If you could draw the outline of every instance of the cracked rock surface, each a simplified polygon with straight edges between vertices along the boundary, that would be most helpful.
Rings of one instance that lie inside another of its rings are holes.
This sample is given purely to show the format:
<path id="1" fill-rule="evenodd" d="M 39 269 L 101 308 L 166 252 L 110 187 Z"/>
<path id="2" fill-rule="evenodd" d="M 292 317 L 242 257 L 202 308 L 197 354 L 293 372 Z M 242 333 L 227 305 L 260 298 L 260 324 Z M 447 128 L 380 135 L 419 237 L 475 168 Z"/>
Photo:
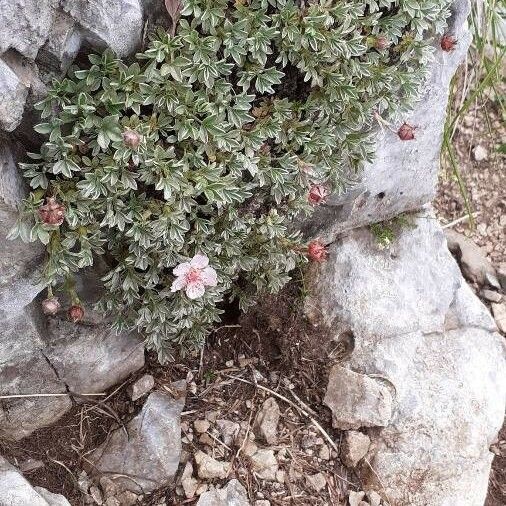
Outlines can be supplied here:
<path id="1" fill-rule="evenodd" d="M 330 247 L 329 261 L 315 268 L 311 277 L 314 297 L 306 303 L 311 320 L 330 326 L 337 341 L 344 329 L 354 336 L 354 351 L 343 366 L 355 372 L 357 378 L 339 388 L 332 373 L 326 399 L 336 418 L 350 414 L 349 424 L 357 426 L 353 410 L 354 396 L 342 396 L 342 391 L 367 381 L 382 381 L 393 394 L 392 417 L 381 431 L 371 430 L 370 466 L 363 463 L 359 470 L 363 482 L 378 490 L 383 489 L 383 497 L 401 506 L 482 506 L 485 500 L 492 455 L 489 448 L 502 424 L 506 399 L 506 361 L 504 343 L 490 315 L 465 282 L 456 263 L 448 251 L 444 235 L 431 212 L 417 218 L 414 228 L 404 228 L 389 249 L 380 250 L 369 229 L 359 229 Z M 372 398 L 371 410 L 379 400 Z"/>
<path id="2" fill-rule="evenodd" d="M 187 384 L 183 381 L 172 384 L 174 392 L 179 392 L 179 396 L 173 397 L 166 392 L 156 391 L 149 395 L 140 413 L 129 422 L 125 429 L 121 427 L 111 433 L 107 440 L 88 457 L 94 476 L 106 476 L 113 480 L 118 490 L 142 494 L 148 493 L 169 484 L 174 477 L 178 468 L 181 450 L 181 437 L 180 416 L 185 404 L 184 390 Z"/>

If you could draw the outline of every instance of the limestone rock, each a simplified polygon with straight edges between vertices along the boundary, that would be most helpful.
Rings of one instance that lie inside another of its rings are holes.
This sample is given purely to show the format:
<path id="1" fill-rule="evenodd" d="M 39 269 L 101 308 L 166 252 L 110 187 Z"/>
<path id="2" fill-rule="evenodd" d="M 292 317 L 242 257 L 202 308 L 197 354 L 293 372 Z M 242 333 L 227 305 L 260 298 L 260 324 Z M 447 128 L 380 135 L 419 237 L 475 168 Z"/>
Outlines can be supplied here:
<path id="1" fill-rule="evenodd" d="M 29 435 L 38 428 L 50 425 L 57 420 L 71 408 L 72 404 L 67 396 L 61 397 L 34 397 L 3 400 L 0 409 L 0 437 L 11 440 L 19 440 Z M 0 395 L 11 395 L 49 393 L 66 393 L 65 385 L 58 378 L 53 369 L 41 352 L 34 352 L 16 356 L 0 364 Z"/>
<path id="2" fill-rule="evenodd" d="M 46 489 L 39 487 L 33 488 L 18 470 L 2 457 L 0 457 L 0 505 L 4 506 L 70 506 L 70 503 L 61 495 L 48 492 Z"/>
<path id="3" fill-rule="evenodd" d="M 476 283 L 481 286 L 488 284 L 492 280 L 493 286 L 499 287 L 496 276 L 496 272 L 494 268 L 487 258 L 485 252 L 470 239 L 459 233 L 448 228 L 445 232 L 448 243 L 448 248 L 457 258 L 462 270 L 464 276 L 470 283 Z"/>
<path id="4" fill-rule="evenodd" d="M 0 58 L 0 128 L 8 132 L 12 131 L 18 126 L 21 121 L 25 104 L 28 94 L 28 87 L 20 80 L 16 74 L 6 62 Z"/>
<path id="5" fill-rule="evenodd" d="M 314 214 L 305 224 L 303 228 L 306 236 L 317 237 L 329 244 L 345 231 L 375 222 L 385 221 L 403 212 L 416 210 L 433 199 L 436 193 L 439 170 L 440 153 L 443 137 L 443 129 L 446 119 L 449 86 L 455 71 L 466 55 L 471 38 L 466 21 L 469 11 L 469 0 L 455 0 L 453 7 L 453 13 L 448 30 L 458 41 L 456 48 L 450 53 L 435 50 L 433 62 L 429 64 L 429 76 L 424 86 L 423 96 L 410 114 L 399 118 L 395 125 L 399 125 L 404 121 L 416 126 L 416 142 L 402 142 L 395 133 L 378 127 L 375 156 L 374 161 L 366 166 L 358 177 L 358 183 L 343 195 L 333 196 L 327 199 L 327 204 L 317 208 Z"/>
<path id="6" fill-rule="evenodd" d="M 149 493 L 163 486 L 167 486 L 173 479 L 177 471 L 181 450 L 181 440 L 180 415 L 185 403 L 184 396 L 173 398 L 168 394 L 156 391 L 150 394 L 145 403 L 140 413 L 126 425 L 128 436 L 122 428 L 115 430 L 105 442 L 87 458 L 92 464 L 92 470 L 95 475 L 105 475 L 114 481 L 119 490 L 128 491 L 135 493 Z M 178 382 L 177 386 L 180 391 L 186 382 Z"/>
<path id="7" fill-rule="evenodd" d="M 388 388 L 375 379 L 340 366 L 335 364 L 330 373 L 328 387 L 325 395 L 324 402 L 332 411 L 333 427 L 341 429 L 357 429 L 363 427 L 373 427 L 378 426 L 383 427 L 387 425 L 392 415 L 392 397 Z"/>
<path id="8" fill-rule="evenodd" d="M 227 446 L 231 447 L 234 443 L 235 438 L 236 438 L 240 431 L 240 426 L 237 422 L 229 421 L 231 420 L 218 419 L 216 421 L 216 425 L 219 431 L 222 440 Z"/>
<path id="9" fill-rule="evenodd" d="M 327 484 L 327 482 L 324 474 L 322 473 L 316 473 L 318 474 L 310 475 L 306 476 L 306 480 L 308 484 L 315 492 L 319 492 L 325 488 Z"/>
<path id="10" fill-rule="evenodd" d="M 278 470 L 278 463 L 273 450 L 269 449 L 260 449 L 250 457 L 253 471 L 258 478 L 270 481 L 276 481 L 276 474 Z"/>
<path id="11" fill-rule="evenodd" d="M 255 419 L 253 429 L 256 435 L 264 440 L 268 444 L 276 444 L 277 440 L 277 431 L 280 415 L 280 409 L 276 400 L 272 396 L 264 402 Z"/>
<path id="12" fill-rule="evenodd" d="M 497 333 L 491 316 L 463 279 L 456 263 L 447 249 L 444 235 L 431 213 L 418 217 L 414 228 L 403 228 L 389 250 L 379 251 L 368 229 L 357 230 L 331 247 L 328 262 L 315 266 L 310 276 L 312 297 L 308 301 L 307 310 L 313 322 L 328 325 L 337 340 L 344 325 L 354 337 L 354 349 L 346 366 L 390 387 L 394 400 L 392 416 L 388 424 L 372 438 L 375 454 L 368 459 L 374 470 L 363 464 L 359 470 L 362 483 L 369 489 L 381 490 L 398 506 L 437 506 L 458 504 L 462 506 L 482 506 L 485 500 L 492 455 L 489 448 L 503 422 L 506 396 L 506 362 L 504 341 Z"/>
<path id="13" fill-rule="evenodd" d="M 230 468 L 230 463 L 219 461 L 199 450 L 195 454 L 194 458 L 197 466 L 198 476 L 203 479 L 225 479 L 228 475 Z"/>
<path id="14" fill-rule="evenodd" d="M 137 337 L 129 333 L 124 332 L 117 334 L 105 321 L 98 325 L 75 324 L 63 318 L 51 318 L 48 322 L 48 328 L 47 347 L 44 352 L 58 373 L 59 377 L 68 387 L 73 392 L 81 392 L 94 393 L 101 392 L 122 381 L 132 373 L 143 367 L 144 363 L 144 351 L 142 343 Z"/>
<path id="15" fill-rule="evenodd" d="M 506 302 L 500 303 L 492 303 L 491 308 L 492 306 L 492 311 L 496 324 L 498 328 L 502 333 L 506 334 Z"/>
<path id="16" fill-rule="evenodd" d="M 62 8 L 84 28 L 83 37 L 95 47 L 101 49 L 108 47 L 114 51 L 118 56 L 123 57 L 131 54 L 139 47 L 144 24 L 142 6 L 139 0 L 119 0 L 112 2 L 105 0 L 62 0 Z"/>
<path id="17" fill-rule="evenodd" d="M 181 477 L 181 485 L 183 488 L 186 498 L 190 499 L 193 498 L 197 490 L 199 483 L 193 476 L 193 467 L 191 462 L 187 462 L 184 469 L 183 473 Z"/>
<path id="18" fill-rule="evenodd" d="M 34 489 L 48 504 L 48 506 L 70 506 L 70 504 L 66 498 L 59 494 L 52 493 L 46 489 L 41 487 L 34 487 Z"/>
<path id="19" fill-rule="evenodd" d="M 6 236 L 17 220 L 17 209 L 25 196 L 26 188 L 24 181 L 16 166 L 16 155 L 17 147 L 0 139 L 0 239 L 2 246 L 2 254 L 0 258 L 0 319 L 13 317 L 17 313 L 22 313 L 24 307 L 31 303 L 41 290 L 41 286 L 36 281 L 36 272 L 42 258 L 43 248 L 37 243 L 26 244 L 19 240 L 8 240 Z M 2 341 L 3 346 L 7 346 L 5 337 Z"/>
<path id="20" fill-rule="evenodd" d="M 216 489 L 206 492 L 200 496 L 197 506 L 250 506 L 246 490 L 238 480 L 234 479 L 229 482 L 225 488 L 220 489 Z"/>
<path id="21" fill-rule="evenodd" d="M 362 491 L 358 492 L 350 491 L 348 500 L 349 502 L 349 506 L 359 506 L 365 496 L 365 492 Z"/>
<path id="22" fill-rule="evenodd" d="M 154 387 L 155 383 L 154 376 L 145 374 L 132 385 L 130 392 L 131 401 L 135 401 L 139 399 L 150 392 Z"/>
<path id="23" fill-rule="evenodd" d="M 26 57 L 33 59 L 35 58 L 39 49 L 47 39 L 51 26 L 54 13 L 54 9 L 59 0 L 20 0 L 15 2 L 7 1 L 2 3 L 0 11 L 0 25 L 2 29 L 0 32 L 0 54 L 5 53 L 10 48 L 14 49 Z"/>
<path id="24" fill-rule="evenodd" d="M 369 450 L 371 441 L 367 435 L 357 431 L 349 431 L 345 433 L 342 443 L 341 450 L 341 459 L 344 464 L 350 467 L 354 467 L 359 463 L 361 459 L 365 457 Z"/>

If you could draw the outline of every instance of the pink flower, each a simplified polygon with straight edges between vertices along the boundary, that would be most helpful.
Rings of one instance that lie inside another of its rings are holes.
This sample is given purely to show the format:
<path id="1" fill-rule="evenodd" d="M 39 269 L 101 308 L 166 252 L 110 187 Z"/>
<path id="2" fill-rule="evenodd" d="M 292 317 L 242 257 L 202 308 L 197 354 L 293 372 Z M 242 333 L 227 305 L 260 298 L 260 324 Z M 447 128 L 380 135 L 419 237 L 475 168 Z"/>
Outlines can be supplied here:
<path id="1" fill-rule="evenodd" d="M 217 275 L 215 270 L 208 265 L 209 261 L 208 257 L 202 254 L 196 254 L 190 262 L 184 262 L 180 264 L 173 269 L 173 273 L 176 277 L 171 287 L 171 291 L 174 292 L 185 289 L 186 295 L 191 299 L 195 299 L 200 297 L 204 294 L 206 286 L 217 286 Z"/>

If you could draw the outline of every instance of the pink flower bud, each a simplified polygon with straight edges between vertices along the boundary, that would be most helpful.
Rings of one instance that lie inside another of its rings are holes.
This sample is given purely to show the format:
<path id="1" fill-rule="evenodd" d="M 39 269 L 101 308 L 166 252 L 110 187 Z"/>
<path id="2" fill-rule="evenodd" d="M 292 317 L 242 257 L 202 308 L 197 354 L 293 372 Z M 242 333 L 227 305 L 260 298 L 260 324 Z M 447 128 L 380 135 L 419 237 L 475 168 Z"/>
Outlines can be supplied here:
<path id="1" fill-rule="evenodd" d="M 71 320 L 75 323 L 76 323 L 82 320 L 84 316 L 84 310 L 81 306 L 76 304 L 71 306 L 68 311 L 68 315 Z"/>
<path id="2" fill-rule="evenodd" d="M 399 129 L 397 133 L 400 139 L 404 141 L 410 140 L 414 140 L 415 138 L 414 132 L 415 132 L 416 127 L 414 127 L 406 123 L 404 123 Z"/>
<path id="3" fill-rule="evenodd" d="M 43 313 L 47 315 L 55 315 L 59 311 L 61 306 L 59 301 L 57 297 L 49 297 L 45 299 L 44 299 L 41 304 Z"/>
<path id="4" fill-rule="evenodd" d="M 134 149 L 136 149 L 139 145 L 142 139 L 142 137 L 140 134 L 133 130 L 127 130 L 123 132 L 122 136 L 124 144 L 128 147 Z"/>
<path id="5" fill-rule="evenodd" d="M 379 51 L 387 49 L 390 45 L 390 43 L 388 39 L 384 36 L 379 35 L 375 40 L 374 45 L 375 49 L 379 50 Z"/>
<path id="6" fill-rule="evenodd" d="M 440 43 L 441 47 L 442 50 L 446 52 L 450 52 L 454 50 L 456 45 L 457 45 L 457 40 L 452 36 L 448 34 L 445 34 L 441 39 Z"/>
<path id="7" fill-rule="evenodd" d="M 57 202 L 55 197 L 48 197 L 46 200 L 46 204 L 41 206 L 38 211 L 39 216 L 43 223 L 50 225 L 55 225 L 59 226 L 63 223 L 65 214 L 65 207 L 61 204 Z"/>
<path id="8" fill-rule="evenodd" d="M 317 205 L 323 203 L 329 194 L 328 190 L 325 186 L 316 184 L 311 187 L 308 194 L 308 199 L 309 203 L 313 205 Z"/>
<path id="9" fill-rule="evenodd" d="M 328 256 L 327 250 L 325 246 L 322 242 L 318 240 L 313 240 L 315 241 L 310 242 L 307 249 L 307 254 L 310 259 L 317 262 L 322 262 L 326 260 Z"/>

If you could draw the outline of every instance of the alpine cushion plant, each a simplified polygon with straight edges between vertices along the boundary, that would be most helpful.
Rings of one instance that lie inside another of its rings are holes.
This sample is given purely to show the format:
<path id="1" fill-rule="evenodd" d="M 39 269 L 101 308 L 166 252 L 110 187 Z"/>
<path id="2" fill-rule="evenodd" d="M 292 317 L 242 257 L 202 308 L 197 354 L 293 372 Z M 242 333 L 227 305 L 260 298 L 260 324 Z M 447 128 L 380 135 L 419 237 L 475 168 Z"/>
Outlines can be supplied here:
<path id="1" fill-rule="evenodd" d="M 243 308 L 259 291 L 277 292 L 289 279 L 289 273 L 308 253 L 298 233 L 288 226 L 293 219 L 325 202 L 327 195 L 341 191 L 364 162 L 373 158 L 375 118 L 399 119 L 418 96 L 432 51 L 444 32 L 450 1 L 433 0 L 303 1 L 277 0 L 186 0 L 169 2 L 173 24 L 169 32 L 159 30 L 144 51 L 128 64 L 108 52 L 90 56 L 91 68 L 71 71 L 69 77 L 56 82 L 39 106 L 44 121 L 35 129 L 49 138 L 22 168 L 33 190 L 25 202 L 20 220 L 11 236 L 30 241 L 41 240 L 47 247 L 47 260 L 43 273 L 50 297 L 60 285 L 72 290 L 72 278 L 80 269 L 92 265 L 95 256 L 103 256 L 110 269 L 103 278 L 105 293 L 99 307 L 114 316 L 117 329 L 137 329 L 163 361 L 174 344 L 187 348 L 201 344 L 221 313 L 219 303 L 226 297 L 238 297 Z M 322 261 L 326 256 L 325 247 L 314 242 L 308 255 Z M 74 308 L 70 317 L 78 321 L 83 315 Z M 77 294 L 73 293 L 73 305 L 80 307 Z"/>

